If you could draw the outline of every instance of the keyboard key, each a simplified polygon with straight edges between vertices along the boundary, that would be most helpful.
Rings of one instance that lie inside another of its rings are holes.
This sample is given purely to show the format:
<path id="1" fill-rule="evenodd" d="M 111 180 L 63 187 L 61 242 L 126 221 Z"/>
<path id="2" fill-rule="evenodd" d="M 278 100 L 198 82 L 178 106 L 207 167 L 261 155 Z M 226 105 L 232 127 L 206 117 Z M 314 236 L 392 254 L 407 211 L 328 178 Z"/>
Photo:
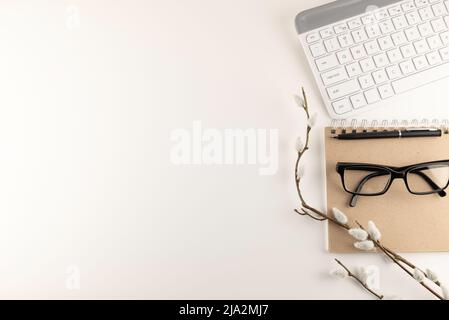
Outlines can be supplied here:
<path id="1" fill-rule="evenodd" d="M 328 38 L 334 36 L 334 33 L 332 29 L 331 28 L 327 28 L 327 29 L 322 30 L 321 29 L 320 34 L 323 39 Z"/>
<path id="2" fill-rule="evenodd" d="M 400 69 L 397 65 L 393 65 L 391 66 L 386 68 L 386 71 L 389 78 L 391 80 L 395 79 L 401 76 L 401 74 L 402 74 Z"/>
<path id="3" fill-rule="evenodd" d="M 389 16 L 388 12 L 386 10 L 382 9 L 383 10 L 379 10 L 375 12 L 375 16 L 378 21 L 388 18 Z"/>
<path id="4" fill-rule="evenodd" d="M 379 70 L 372 73 L 373 78 L 376 83 L 377 84 L 382 83 L 388 80 L 388 77 L 385 71 L 383 70 Z"/>
<path id="5" fill-rule="evenodd" d="M 432 28 L 429 22 L 428 22 L 418 25 L 418 28 L 420 33 L 422 37 L 426 37 L 432 34 L 433 34 Z"/>
<path id="6" fill-rule="evenodd" d="M 392 20 L 394 26 L 397 30 L 400 29 L 404 28 L 404 27 L 408 26 L 407 20 L 406 20 L 405 16 L 401 16 L 403 15 L 395 17 Z"/>
<path id="7" fill-rule="evenodd" d="M 312 43 L 317 41 L 320 40 L 320 37 L 318 33 L 314 32 L 315 33 L 311 33 L 307 35 L 306 39 L 307 43 Z"/>
<path id="8" fill-rule="evenodd" d="M 337 25 L 334 28 L 335 33 L 338 34 L 348 31 L 349 29 L 346 23 L 341 24 Z"/>
<path id="9" fill-rule="evenodd" d="M 404 12 L 405 12 L 415 9 L 416 7 L 413 1 L 408 1 L 410 2 L 407 2 L 403 4 L 402 3 L 402 8 Z"/>
<path id="10" fill-rule="evenodd" d="M 400 32 L 393 33 L 391 36 L 392 39 L 395 46 L 398 46 L 403 44 L 407 42 L 407 39 L 403 31 L 398 31 Z"/>
<path id="11" fill-rule="evenodd" d="M 425 39 L 422 39 L 415 42 L 414 41 L 414 46 L 416 50 L 417 53 L 420 54 L 429 51 L 429 47 Z"/>
<path id="12" fill-rule="evenodd" d="M 399 6 L 394 6 L 396 7 L 389 8 L 388 11 L 391 17 L 392 16 L 398 15 L 402 13 L 403 13 L 402 8 Z"/>
<path id="13" fill-rule="evenodd" d="M 378 43 L 374 40 L 366 43 L 365 44 L 366 52 L 370 55 L 372 55 L 381 51 L 380 50 Z"/>
<path id="14" fill-rule="evenodd" d="M 396 93 L 400 93 L 408 91 L 421 86 L 427 84 L 431 82 L 445 78 L 449 76 L 449 63 L 444 63 L 446 64 L 439 65 L 411 75 L 411 76 L 400 79 L 393 82 L 392 83 L 393 88 Z"/>
<path id="15" fill-rule="evenodd" d="M 392 20 L 386 20 L 379 23 L 379 26 L 383 34 L 392 33 L 390 32 L 394 31 L 394 27 L 391 21 Z"/>
<path id="16" fill-rule="evenodd" d="M 399 49 L 395 48 L 387 52 L 387 55 L 391 63 L 397 62 L 398 61 L 403 59 L 402 55 Z"/>
<path id="17" fill-rule="evenodd" d="M 330 38 L 332 39 L 325 40 L 324 43 L 325 47 L 327 51 L 328 52 L 332 52 L 336 51 L 340 49 L 340 46 L 338 40 L 335 38 Z"/>
<path id="18" fill-rule="evenodd" d="M 418 27 L 412 27 L 405 30 L 405 34 L 408 40 L 409 41 L 411 42 L 420 38 L 421 37 L 417 28 Z"/>
<path id="19" fill-rule="evenodd" d="M 362 26 L 362 24 L 361 20 L 357 18 L 358 19 L 355 19 L 348 21 L 349 30 L 350 29 L 352 30 L 358 28 Z"/>
<path id="20" fill-rule="evenodd" d="M 373 59 L 378 69 L 379 68 L 383 67 L 387 65 L 388 65 L 389 61 L 386 54 L 385 53 L 381 53 L 373 57 Z"/>
<path id="21" fill-rule="evenodd" d="M 368 39 L 367 35 L 363 29 L 360 29 L 352 32 L 352 36 L 355 42 L 355 43 L 359 43 L 364 41 Z"/>
<path id="22" fill-rule="evenodd" d="M 351 54 L 349 50 L 347 49 L 342 51 L 341 51 L 336 54 L 339 62 L 341 63 L 339 64 L 345 64 L 352 60 Z"/>
<path id="23" fill-rule="evenodd" d="M 447 27 L 449 27 L 449 16 L 446 16 L 443 18 Z"/>
<path id="24" fill-rule="evenodd" d="M 415 71 L 415 69 L 413 63 L 410 61 L 405 61 L 401 63 L 399 65 L 403 74 L 406 75 L 411 73 Z"/>
<path id="25" fill-rule="evenodd" d="M 379 24 L 374 24 L 366 26 L 365 30 L 367 35 L 369 38 L 373 38 L 377 37 L 381 35 L 381 31 L 379 26 L 377 25 Z"/>
<path id="26" fill-rule="evenodd" d="M 449 43 L 449 31 L 447 31 L 440 34 L 440 35 L 442 42 L 444 45 L 448 45 Z"/>
<path id="27" fill-rule="evenodd" d="M 357 109 L 358 108 L 362 108 L 360 107 L 366 106 L 367 103 L 365 98 L 363 94 L 361 93 L 358 94 L 351 97 L 350 98 L 351 102 L 353 107 Z"/>
<path id="28" fill-rule="evenodd" d="M 377 22 L 374 16 L 375 15 L 370 14 L 365 16 L 364 16 L 361 18 L 362 24 L 366 25 L 373 24 Z"/>
<path id="29" fill-rule="evenodd" d="M 394 95 L 394 92 L 390 84 L 386 84 L 379 87 L 378 86 L 378 90 L 382 99 L 386 99 Z"/>
<path id="30" fill-rule="evenodd" d="M 358 60 L 362 58 L 366 57 L 366 52 L 363 46 L 362 45 L 358 45 L 358 46 L 353 47 L 350 49 L 353 57 L 354 57 L 355 60 Z"/>
<path id="31" fill-rule="evenodd" d="M 370 57 L 360 61 L 361 69 L 362 67 L 363 72 L 367 72 L 371 71 L 375 69 L 375 65 L 373 59 Z"/>
<path id="32" fill-rule="evenodd" d="M 352 110 L 351 101 L 350 103 L 349 99 L 345 98 L 345 99 L 340 100 L 332 103 L 333 108 L 336 113 L 341 115 L 342 114 L 346 113 Z"/>
<path id="33" fill-rule="evenodd" d="M 348 76 L 344 67 L 339 67 L 341 68 L 334 69 L 330 71 L 326 72 L 321 75 L 323 82 L 324 85 L 327 86 L 337 83 L 341 81 L 349 79 L 348 78 Z"/>
<path id="34" fill-rule="evenodd" d="M 345 35 L 340 35 L 338 38 L 340 45 L 343 48 L 351 46 L 353 44 L 353 40 L 350 34 L 343 34 Z"/>
<path id="35" fill-rule="evenodd" d="M 385 50 L 384 51 L 394 47 L 394 45 L 391 37 L 390 36 L 386 36 L 378 39 L 378 40 L 381 50 Z"/>
<path id="36" fill-rule="evenodd" d="M 419 10 L 419 12 L 420 16 L 422 20 L 428 20 L 434 17 L 434 15 L 431 8 L 430 7 L 426 7 Z"/>
<path id="37" fill-rule="evenodd" d="M 431 50 L 438 48 L 442 46 L 443 46 L 442 42 L 439 36 L 437 35 L 435 35 L 428 38 L 427 37 L 427 41 Z"/>
<path id="38" fill-rule="evenodd" d="M 431 52 L 427 54 L 426 53 L 426 57 L 428 61 L 431 66 L 438 64 L 441 62 L 441 57 L 437 50 L 436 52 Z"/>
<path id="39" fill-rule="evenodd" d="M 376 102 L 380 100 L 380 97 L 377 89 L 375 88 L 368 90 L 364 92 L 365 97 L 368 104 L 371 104 Z"/>
<path id="40" fill-rule="evenodd" d="M 410 44 L 400 47 L 401 52 L 404 58 L 408 58 L 413 56 L 417 53 L 416 52 L 414 48 L 411 44 Z"/>
<path id="41" fill-rule="evenodd" d="M 415 58 L 414 57 L 413 62 L 414 64 L 416 69 L 419 70 L 421 70 L 425 68 L 429 65 L 427 59 L 423 56 L 419 56 Z"/>
<path id="42" fill-rule="evenodd" d="M 442 58 L 442 60 L 449 60 L 449 48 L 447 47 L 445 48 L 443 48 L 439 50 L 439 52 Z"/>
<path id="43" fill-rule="evenodd" d="M 368 88 L 374 85 L 374 81 L 371 75 L 372 74 L 369 74 L 359 77 L 359 82 L 363 90 L 364 89 Z"/>
<path id="44" fill-rule="evenodd" d="M 429 5 L 428 0 L 415 0 L 415 3 L 417 7 L 421 7 L 427 5 L 428 3 Z"/>
<path id="45" fill-rule="evenodd" d="M 433 4 L 432 8 L 434 15 L 438 17 L 438 16 L 442 16 L 446 14 L 447 14 L 447 12 L 444 4 L 442 3 L 438 3 L 434 5 Z"/>
<path id="46" fill-rule="evenodd" d="M 357 81 L 353 79 L 336 85 L 327 89 L 328 94 L 331 100 L 333 100 L 355 93 L 360 90 L 360 87 Z"/>
<path id="47" fill-rule="evenodd" d="M 421 19 L 418 13 L 416 12 L 410 12 L 405 15 L 405 16 L 409 24 L 412 25 L 416 24 L 421 22 Z"/>
<path id="48" fill-rule="evenodd" d="M 349 77 L 353 77 L 358 75 L 362 73 L 360 66 L 358 62 L 354 62 L 346 66 L 346 69 L 348 73 Z"/>
<path id="49" fill-rule="evenodd" d="M 335 55 L 332 54 L 316 60 L 315 62 L 319 71 L 325 71 L 334 67 L 338 65 L 338 62 Z"/>
<path id="50" fill-rule="evenodd" d="M 313 57 L 317 57 L 325 54 L 326 52 L 326 51 L 322 43 L 320 41 L 319 43 L 313 44 L 309 46 L 311 53 Z"/>
<path id="51" fill-rule="evenodd" d="M 446 29 L 446 25 L 443 19 L 441 18 L 437 18 L 439 19 L 432 20 L 431 23 L 432 27 L 434 32 L 438 33 Z"/>

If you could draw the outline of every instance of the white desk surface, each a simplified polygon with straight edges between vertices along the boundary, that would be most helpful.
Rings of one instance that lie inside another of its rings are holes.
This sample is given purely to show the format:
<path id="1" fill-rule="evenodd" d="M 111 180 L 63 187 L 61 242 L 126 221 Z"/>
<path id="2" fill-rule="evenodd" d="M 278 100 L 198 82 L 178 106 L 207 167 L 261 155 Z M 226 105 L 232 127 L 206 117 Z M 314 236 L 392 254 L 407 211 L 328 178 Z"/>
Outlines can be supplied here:
<path id="1" fill-rule="evenodd" d="M 302 84 L 308 91 L 311 106 L 320 118 L 311 140 L 312 149 L 304 160 L 307 170 L 305 194 L 309 201 L 321 209 L 324 205 L 323 181 L 322 128 L 331 121 L 326 114 L 295 34 L 293 19 L 298 12 L 325 2 L 316 0 L 241 0 L 237 1 L 205 0 L 30 1 L 2 1 L 0 13 L 1 52 L 0 73 L 1 94 L 0 141 L 2 152 L 0 171 L 0 298 L 81 298 L 252 299 L 371 299 L 369 295 L 352 282 L 327 277 L 328 270 L 334 267 L 333 256 L 324 250 L 324 226 L 292 213 L 297 204 L 292 172 L 295 158 L 293 142 L 304 126 L 304 118 L 291 97 Z M 169 159 L 171 130 L 191 127 L 195 119 L 210 129 L 242 128 L 279 129 L 279 170 L 275 176 L 261 176 L 254 165 L 226 166 L 174 166 Z M 401 99 L 402 106 L 390 106 L 363 116 L 377 118 L 432 118 L 449 117 L 447 80 L 420 90 Z M 338 255 L 348 264 L 376 264 L 380 267 L 382 291 L 396 293 L 408 298 L 432 298 L 423 289 L 379 255 Z M 406 254 L 421 266 L 433 268 L 449 284 L 449 254 Z M 79 24 L 66 21 L 75 11 Z M 80 286 L 67 286 L 74 278 Z"/>

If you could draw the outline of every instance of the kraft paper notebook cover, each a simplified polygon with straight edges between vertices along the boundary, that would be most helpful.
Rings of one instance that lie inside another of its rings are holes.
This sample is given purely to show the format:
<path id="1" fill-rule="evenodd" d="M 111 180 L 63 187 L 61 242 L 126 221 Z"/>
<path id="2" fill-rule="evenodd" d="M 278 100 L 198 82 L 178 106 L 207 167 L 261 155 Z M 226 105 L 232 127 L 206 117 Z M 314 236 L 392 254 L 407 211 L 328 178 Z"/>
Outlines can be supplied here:
<path id="1" fill-rule="evenodd" d="M 392 249 L 399 252 L 426 252 L 449 251 L 449 194 L 445 197 L 440 197 L 436 194 L 426 195 L 414 195 L 408 192 L 402 179 L 395 179 L 385 195 L 371 197 L 363 196 L 359 198 L 356 207 L 350 207 L 349 202 L 351 195 L 344 191 L 339 174 L 335 171 L 337 162 L 354 162 L 378 164 L 392 166 L 404 166 L 424 162 L 449 159 L 449 135 L 445 129 L 441 137 L 396 138 L 388 139 L 358 140 L 338 140 L 331 137 L 332 132 L 339 133 L 344 129 L 334 127 L 325 129 L 325 141 L 327 197 L 327 212 L 330 216 L 333 207 L 339 208 L 348 216 L 350 225 L 357 221 L 366 226 L 368 220 L 373 220 L 382 232 L 382 243 Z M 353 246 L 355 240 L 339 227 L 328 223 L 328 249 L 332 252 L 359 252 Z M 356 130 L 385 130 L 371 128 L 361 129 Z M 345 131 L 353 131 L 352 126 Z"/>

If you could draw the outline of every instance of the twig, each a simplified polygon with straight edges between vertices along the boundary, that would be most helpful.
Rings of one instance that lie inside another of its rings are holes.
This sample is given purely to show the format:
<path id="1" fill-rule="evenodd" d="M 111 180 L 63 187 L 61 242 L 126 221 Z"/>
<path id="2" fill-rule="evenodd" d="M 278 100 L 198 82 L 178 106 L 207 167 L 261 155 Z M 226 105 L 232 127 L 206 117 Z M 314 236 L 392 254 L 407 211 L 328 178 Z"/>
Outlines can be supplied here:
<path id="1" fill-rule="evenodd" d="M 430 280 L 426 272 L 415 265 L 405 258 L 394 252 L 390 249 L 384 246 L 383 247 L 385 250 L 387 252 L 400 262 L 404 263 L 406 265 L 412 269 L 416 269 L 420 271 L 424 274 L 424 276 Z M 434 282 L 437 286 L 441 287 L 442 283 L 441 285 L 440 281 L 436 281 Z"/>
<path id="2" fill-rule="evenodd" d="M 398 259 L 394 257 L 399 255 L 395 254 L 395 256 L 391 255 L 380 242 L 373 239 L 372 239 L 370 235 L 369 238 L 375 245 L 378 248 L 384 253 L 396 264 L 402 269 L 411 277 L 416 281 L 412 272 L 405 268 L 398 260 Z M 421 281 L 420 284 L 430 292 L 441 300 L 444 300 L 443 296 L 438 293 L 428 286 L 428 285 Z M 358 222 L 356 220 L 356 224 L 362 229 L 366 231 L 362 225 Z"/>
<path id="3" fill-rule="evenodd" d="M 345 269 L 348 274 L 348 276 L 353 278 L 363 287 L 369 292 L 381 300 L 383 299 L 383 295 L 381 295 L 377 293 L 366 285 L 366 284 L 348 269 L 342 262 L 337 259 L 335 259 L 335 260 L 341 267 Z"/>
<path id="4" fill-rule="evenodd" d="M 299 214 L 300 215 L 304 216 L 308 216 L 313 219 L 319 221 L 324 221 L 327 219 L 323 218 L 316 217 L 311 214 L 303 209 L 301 210 L 303 211 L 300 211 L 296 209 L 295 208 L 295 212 Z"/>
<path id="5" fill-rule="evenodd" d="M 295 182 L 298 195 L 302 206 L 301 211 L 295 209 L 295 212 L 303 216 L 307 216 L 318 221 L 326 221 L 326 220 L 347 230 L 352 228 L 348 225 L 340 222 L 334 218 L 309 205 L 305 200 L 300 187 L 301 177 L 298 177 L 299 163 L 305 153 L 309 150 L 309 146 L 311 127 L 309 124 L 306 131 L 306 140 L 303 150 L 298 150 L 298 154 L 295 166 Z M 376 247 L 413 278 L 413 273 L 405 267 L 402 263 L 412 269 L 419 269 L 424 275 L 428 279 L 428 275 L 409 261 L 392 250 L 384 246 L 378 241 L 373 241 Z M 304 88 L 302 88 L 303 101 L 304 101 L 303 107 L 308 121 L 310 120 L 310 115 L 307 97 Z M 420 282 L 421 285 L 438 298 L 443 300 L 443 297 L 423 282 Z M 433 283 L 441 287 L 441 283 L 437 281 Z M 363 228 L 360 224 L 359 227 Z"/>
<path id="6" fill-rule="evenodd" d="M 349 230 L 349 227 L 346 225 L 341 223 L 335 219 L 323 213 L 317 209 L 307 204 L 303 196 L 300 188 L 300 184 L 301 178 L 298 178 L 299 163 L 303 156 L 309 149 L 311 127 L 308 124 L 306 132 L 306 141 L 303 149 L 298 151 L 298 156 L 296 161 L 295 170 L 295 183 L 298 195 L 301 201 L 302 207 L 314 213 L 316 215 L 322 218 L 319 221 L 329 220 L 343 228 Z M 304 88 L 302 88 L 302 92 L 303 98 L 304 103 L 303 108 L 306 114 L 306 117 L 309 122 L 310 118 L 310 114 L 309 110 L 307 97 Z M 302 214 L 297 210 L 294 211 L 302 215 L 306 215 L 315 219 L 314 217 L 309 214 L 304 214 L 304 209 Z"/>

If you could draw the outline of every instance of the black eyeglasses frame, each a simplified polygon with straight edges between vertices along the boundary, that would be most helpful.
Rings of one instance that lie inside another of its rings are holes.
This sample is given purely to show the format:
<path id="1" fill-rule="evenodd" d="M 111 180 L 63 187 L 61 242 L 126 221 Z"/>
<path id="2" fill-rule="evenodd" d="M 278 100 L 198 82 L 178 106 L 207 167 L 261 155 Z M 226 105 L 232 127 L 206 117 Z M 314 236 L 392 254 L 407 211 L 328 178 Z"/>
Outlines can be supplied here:
<path id="1" fill-rule="evenodd" d="M 449 186 L 449 178 L 446 185 L 441 188 L 425 174 L 417 170 L 436 166 L 440 165 L 442 167 L 449 167 L 449 159 L 447 160 L 441 160 L 421 163 L 400 167 L 389 166 L 374 164 L 363 163 L 337 162 L 336 169 L 340 176 L 343 187 L 346 192 L 353 195 L 350 202 L 351 207 L 355 206 L 359 196 L 379 196 L 385 194 L 389 189 L 395 179 L 403 179 L 407 189 L 411 194 L 418 195 L 427 195 L 436 193 L 441 197 L 445 197 L 446 195 L 445 189 Z M 361 190 L 364 184 L 371 178 L 388 174 L 390 176 L 383 191 L 372 193 L 357 192 L 349 190 L 348 189 L 345 183 L 345 169 L 370 171 L 374 172 L 360 181 L 359 184 L 355 190 Z M 410 173 L 415 171 L 431 186 L 432 190 L 425 192 L 419 192 L 413 191 L 408 182 L 407 178 Z"/>

